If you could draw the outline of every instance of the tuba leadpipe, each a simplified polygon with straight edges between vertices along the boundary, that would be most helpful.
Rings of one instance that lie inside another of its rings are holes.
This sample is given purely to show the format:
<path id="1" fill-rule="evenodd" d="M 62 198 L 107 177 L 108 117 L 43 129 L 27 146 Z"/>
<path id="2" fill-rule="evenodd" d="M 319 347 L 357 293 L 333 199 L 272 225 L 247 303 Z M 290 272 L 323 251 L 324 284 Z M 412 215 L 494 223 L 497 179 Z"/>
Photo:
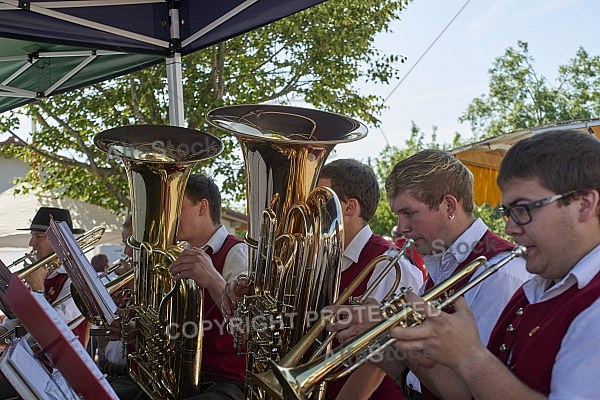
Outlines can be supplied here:
<path id="1" fill-rule="evenodd" d="M 331 352 L 315 361 L 292 368 L 279 367 L 276 363 L 271 363 L 272 369 L 281 386 L 286 399 L 305 399 L 322 381 L 337 379 L 341 375 L 335 371 L 346 364 L 353 357 L 362 355 L 350 368 L 354 369 L 368 361 L 375 354 L 379 353 L 387 346 L 393 343 L 395 339 L 389 337 L 388 331 L 397 326 L 406 327 L 414 326 L 423 323 L 424 318 L 406 302 L 404 294 L 401 294 L 383 306 L 381 311 L 385 319 L 373 327 L 335 349 Z M 423 295 L 423 300 L 429 303 L 433 308 L 441 310 L 489 277 L 513 259 L 524 255 L 526 250 L 524 246 L 515 246 L 508 255 L 493 265 L 488 267 L 462 287 L 458 288 L 453 288 L 461 279 L 476 271 L 479 267 L 487 263 L 487 259 L 483 256 L 476 259 L 460 271 Z M 375 349 L 371 350 L 374 345 Z"/>

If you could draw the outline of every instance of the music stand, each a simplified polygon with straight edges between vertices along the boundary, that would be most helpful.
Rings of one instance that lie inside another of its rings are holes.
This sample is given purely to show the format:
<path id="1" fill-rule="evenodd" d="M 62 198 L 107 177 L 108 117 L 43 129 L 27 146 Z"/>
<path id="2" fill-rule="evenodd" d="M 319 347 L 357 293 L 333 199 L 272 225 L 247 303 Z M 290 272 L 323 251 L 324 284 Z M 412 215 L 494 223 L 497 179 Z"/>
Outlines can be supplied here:
<path id="1" fill-rule="evenodd" d="M 96 325 L 109 325 L 116 317 L 117 306 L 110 294 L 100 279 L 79 245 L 66 222 L 57 222 L 51 217 L 49 227 L 46 232 L 47 237 L 64 267 L 71 280 L 76 292 L 73 296 L 75 300 L 81 299 L 80 303 L 76 302 L 80 309 L 85 307 L 86 317 Z"/>
<path id="2" fill-rule="evenodd" d="M 105 377 L 91 358 L 76 336 L 45 298 L 39 294 L 31 293 L 29 289 L 15 273 L 5 294 L 5 300 L 24 326 L 40 346 L 43 352 L 52 362 L 54 366 L 62 375 L 79 398 L 99 400 L 118 400 L 117 396 Z M 9 356 L 16 351 L 6 353 L 0 364 L 3 372 L 18 381 L 11 381 L 16 390 L 22 389 L 25 393 L 26 388 L 40 382 L 28 382 L 23 380 L 23 376 L 27 377 L 27 371 L 20 370 L 17 375 L 9 368 L 27 367 L 10 362 Z M 41 400 L 53 399 L 49 396 L 37 398 Z M 24 355 L 21 348 L 16 354 Z M 32 392 L 26 392 L 29 396 Z"/>

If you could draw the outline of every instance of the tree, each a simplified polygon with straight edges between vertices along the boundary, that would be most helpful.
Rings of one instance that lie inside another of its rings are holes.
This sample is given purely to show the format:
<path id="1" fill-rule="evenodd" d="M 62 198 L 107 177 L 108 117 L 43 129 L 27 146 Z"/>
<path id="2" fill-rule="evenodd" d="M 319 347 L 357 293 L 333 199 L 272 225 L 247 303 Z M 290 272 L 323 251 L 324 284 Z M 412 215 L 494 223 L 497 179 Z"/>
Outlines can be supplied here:
<path id="1" fill-rule="evenodd" d="M 377 117 L 384 106 L 382 97 L 360 94 L 356 88 L 359 81 L 387 83 L 398 76 L 397 65 L 405 59 L 397 54 L 384 54 L 373 46 L 376 33 L 388 31 L 391 22 L 398 17 L 409 0 L 384 1 L 370 0 L 358 2 L 346 0 L 331 0 L 270 25 L 187 56 L 183 60 L 183 84 L 187 127 L 210 131 L 204 117 L 206 112 L 222 105 L 256 103 L 271 101 L 286 104 L 301 100 L 317 108 L 355 117 L 375 126 L 379 124 Z M 161 65 L 66 94 L 38 101 L 17 111 L 0 115 L 0 128 L 17 138 L 19 146 L 5 146 L 3 154 L 18 157 L 33 166 L 23 181 L 31 188 L 43 191 L 58 190 L 61 194 L 116 210 L 123 210 L 128 205 L 127 186 L 120 162 L 108 158 L 92 144 L 94 134 L 108 128 L 133 124 L 168 124 L 165 66 Z M 244 173 L 236 139 L 218 132 L 226 149 L 217 159 L 200 167 L 222 182 L 224 197 L 231 201 L 240 200 L 244 193 Z M 19 125 L 18 112 L 31 117 L 37 126 L 30 138 L 21 138 L 16 133 Z"/>
<path id="2" fill-rule="evenodd" d="M 469 121 L 476 138 L 486 138 L 518 130 L 553 124 L 562 121 L 594 118 L 600 116 L 600 56 L 590 56 L 583 48 L 579 48 L 574 57 L 565 65 L 559 67 L 555 86 L 551 85 L 547 78 L 534 71 L 534 59 L 530 54 L 527 42 L 519 41 L 516 48 L 509 47 L 503 55 L 497 58 L 489 71 L 490 77 L 489 92 L 474 99 L 458 120 L 462 122 Z"/>

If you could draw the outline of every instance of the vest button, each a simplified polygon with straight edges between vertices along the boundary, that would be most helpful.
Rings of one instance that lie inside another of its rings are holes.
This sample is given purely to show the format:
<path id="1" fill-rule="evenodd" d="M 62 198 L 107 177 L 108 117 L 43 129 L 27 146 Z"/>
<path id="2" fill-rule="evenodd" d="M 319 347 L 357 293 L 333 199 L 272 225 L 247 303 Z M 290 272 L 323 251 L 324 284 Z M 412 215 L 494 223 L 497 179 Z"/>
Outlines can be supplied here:
<path id="1" fill-rule="evenodd" d="M 509 324 L 507 327 L 506 332 L 511 333 L 515 332 L 516 329 L 515 328 L 512 324 Z"/>
<path id="2" fill-rule="evenodd" d="M 518 310 L 517 308 L 516 315 L 518 316 L 522 316 L 524 313 L 524 311 L 522 307 L 521 306 Z"/>
<path id="3" fill-rule="evenodd" d="M 507 351 L 508 351 L 508 346 L 507 348 L 506 344 L 502 344 L 499 348 L 499 351 L 503 353 Z"/>

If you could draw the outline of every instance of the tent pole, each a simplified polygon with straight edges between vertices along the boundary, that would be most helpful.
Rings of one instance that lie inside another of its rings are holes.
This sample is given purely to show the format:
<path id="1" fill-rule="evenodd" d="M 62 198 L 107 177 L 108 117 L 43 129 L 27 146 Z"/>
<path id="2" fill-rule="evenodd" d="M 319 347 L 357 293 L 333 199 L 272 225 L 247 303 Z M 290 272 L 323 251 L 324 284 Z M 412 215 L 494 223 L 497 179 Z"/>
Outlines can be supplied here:
<path id="1" fill-rule="evenodd" d="M 169 100 L 169 113 L 170 125 L 182 127 L 184 124 L 184 108 L 182 78 L 181 55 L 180 53 L 175 53 L 175 55 L 166 59 L 167 81 Z"/>
<path id="2" fill-rule="evenodd" d="M 170 18 L 170 28 L 171 44 L 173 53 L 166 60 L 167 81 L 169 101 L 169 113 L 170 125 L 182 127 L 184 124 L 184 107 L 182 77 L 181 52 L 181 46 L 179 26 L 179 11 L 174 2 L 169 2 L 170 6 L 169 12 Z"/>

